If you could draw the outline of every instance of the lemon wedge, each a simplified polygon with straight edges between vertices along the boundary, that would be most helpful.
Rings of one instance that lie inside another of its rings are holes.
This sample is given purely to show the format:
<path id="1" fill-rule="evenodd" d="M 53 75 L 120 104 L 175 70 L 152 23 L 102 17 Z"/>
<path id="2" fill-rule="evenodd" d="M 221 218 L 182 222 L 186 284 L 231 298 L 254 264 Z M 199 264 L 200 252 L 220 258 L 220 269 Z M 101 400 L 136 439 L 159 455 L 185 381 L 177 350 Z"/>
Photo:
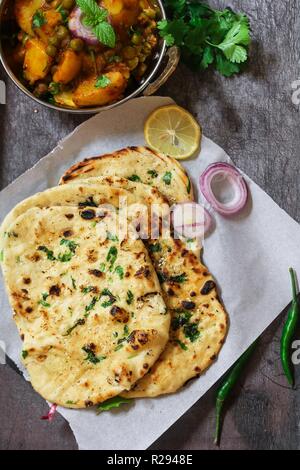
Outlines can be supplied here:
<path id="1" fill-rule="evenodd" d="M 144 128 L 144 135 L 148 146 L 152 149 L 175 158 L 179 160 L 187 158 L 194 154 L 199 147 L 202 132 L 200 126 L 194 118 L 188 111 L 176 105 L 167 105 L 154 110 L 147 119 Z"/>

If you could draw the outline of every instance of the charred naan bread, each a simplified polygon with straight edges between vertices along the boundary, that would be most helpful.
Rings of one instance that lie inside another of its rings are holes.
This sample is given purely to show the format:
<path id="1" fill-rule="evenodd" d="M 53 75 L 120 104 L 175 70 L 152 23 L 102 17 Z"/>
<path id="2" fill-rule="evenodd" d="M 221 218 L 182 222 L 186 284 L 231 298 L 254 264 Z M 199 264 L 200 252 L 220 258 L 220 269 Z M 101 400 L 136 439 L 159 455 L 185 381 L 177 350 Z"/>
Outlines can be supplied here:
<path id="1" fill-rule="evenodd" d="M 157 153 L 146 147 L 130 147 L 108 154 L 88 159 L 74 165 L 65 172 L 60 181 L 61 185 L 75 180 L 78 178 L 89 178 L 95 176 L 113 176 L 122 177 L 137 182 L 141 182 L 152 186 L 158 189 L 162 195 L 166 197 L 170 204 L 193 200 L 193 189 L 190 180 L 182 166 L 173 158 Z"/>
<path id="2" fill-rule="evenodd" d="M 227 333 L 227 315 L 218 297 L 215 282 L 205 266 L 201 263 L 197 250 L 188 250 L 186 244 L 169 236 L 165 238 L 160 236 L 157 240 L 149 240 L 145 242 L 151 257 L 155 269 L 159 276 L 166 305 L 172 316 L 170 332 L 170 339 L 165 350 L 147 375 L 136 384 L 131 391 L 126 393 L 126 397 L 152 397 L 162 394 L 175 392 L 189 380 L 205 371 L 217 357 Z M 133 184 L 124 178 L 112 177 L 100 177 L 98 181 L 126 189 L 130 187 L 134 195 L 136 190 L 141 201 L 152 188 L 138 182 Z M 164 199 L 156 192 L 151 192 L 151 203 L 159 207 L 164 203 Z M 97 181 L 96 177 L 83 180 L 93 184 Z"/>
<path id="3" fill-rule="evenodd" d="M 11 305 L 14 311 L 14 319 L 24 342 L 22 356 L 33 386 L 45 399 L 66 407 L 79 408 L 91 406 L 127 390 L 152 367 L 164 348 L 168 339 L 170 319 L 162 297 L 158 280 L 142 241 L 130 238 L 119 239 L 114 231 L 120 219 L 116 212 L 102 211 L 98 215 L 96 207 L 80 207 L 62 206 L 43 208 L 33 207 L 18 217 L 8 228 L 8 235 L 4 240 L 4 252 L 3 271 Z"/>
<path id="4" fill-rule="evenodd" d="M 106 184 L 100 184 L 98 179 L 96 186 L 91 185 L 87 186 L 84 181 L 78 181 L 79 184 L 75 186 L 64 186 L 54 187 L 38 193 L 22 201 L 13 208 L 4 219 L 0 228 L 0 245 L 7 234 L 9 225 L 20 215 L 33 207 L 46 207 L 66 205 L 83 207 L 88 206 L 99 206 L 103 204 L 110 204 L 115 207 L 119 207 L 121 197 L 127 198 L 127 204 L 133 204 L 137 202 L 137 197 L 130 192 L 122 190 L 121 186 L 108 189 Z M 151 192 L 147 195 L 151 196 Z"/>
<path id="5" fill-rule="evenodd" d="M 133 386 L 132 390 L 121 395 L 128 397 L 153 397 L 164 394 L 175 392 L 189 380 L 201 374 L 215 361 L 224 341 L 227 331 L 227 315 L 218 297 L 215 281 L 193 252 L 187 250 L 181 241 L 170 238 L 160 241 L 149 241 L 147 245 L 154 266 L 160 280 L 167 308 L 171 313 L 170 339 L 164 351 L 147 375 Z"/>

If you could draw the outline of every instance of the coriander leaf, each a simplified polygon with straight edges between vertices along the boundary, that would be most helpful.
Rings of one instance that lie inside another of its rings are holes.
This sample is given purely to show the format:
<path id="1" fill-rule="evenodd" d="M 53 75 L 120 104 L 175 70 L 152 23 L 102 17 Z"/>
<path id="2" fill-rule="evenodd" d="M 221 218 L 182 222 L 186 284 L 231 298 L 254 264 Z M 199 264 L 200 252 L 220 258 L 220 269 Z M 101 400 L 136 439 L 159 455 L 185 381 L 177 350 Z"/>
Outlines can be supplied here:
<path id="1" fill-rule="evenodd" d="M 102 75 L 98 77 L 95 84 L 95 88 L 106 88 L 111 82 L 111 81 L 106 75 Z"/>
<path id="2" fill-rule="evenodd" d="M 173 340 L 179 345 L 181 349 L 186 351 L 187 349 L 188 351 L 188 348 L 183 342 L 178 339 Z"/>
<path id="3" fill-rule="evenodd" d="M 168 171 L 168 172 L 165 173 L 162 179 L 163 179 L 163 180 L 166 185 L 170 185 L 171 183 L 172 177 L 172 173 Z"/>
<path id="4" fill-rule="evenodd" d="M 167 21 L 165 20 L 158 22 L 157 26 L 159 30 L 161 36 L 167 41 L 172 43 L 171 45 L 175 44 L 179 46 L 183 45 L 185 36 L 189 31 L 189 27 L 183 19 L 174 19 L 176 20 Z"/>
<path id="5" fill-rule="evenodd" d="M 132 399 L 128 399 L 121 397 L 117 396 L 107 400 L 99 404 L 97 407 L 99 413 L 103 411 L 108 411 L 115 408 L 119 408 L 122 404 L 128 404 L 132 402 Z"/>
<path id="6" fill-rule="evenodd" d="M 117 258 L 118 251 L 116 247 L 114 246 L 112 246 L 109 250 L 107 255 L 106 260 L 107 261 L 110 263 L 109 270 L 111 273 L 113 269 L 113 266 Z"/>
<path id="7" fill-rule="evenodd" d="M 229 60 L 220 53 L 219 52 L 216 56 L 216 69 L 223 75 L 227 77 L 229 77 L 236 73 L 238 73 L 240 69 L 238 65 L 229 61 Z"/>
<path id="8" fill-rule="evenodd" d="M 114 30 L 111 24 L 106 22 L 102 22 L 98 24 L 93 28 L 93 31 L 97 37 L 100 43 L 107 46 L 112 48 L 115 47 L 116 39 L 115 31 Z"/>
<path id="9" fill-rule="evenodd" d="M 211 12 L 213 11 L 208 5 L 201 3 L 191 3 L 191 4 L 187 6 L 188 11 L 190 18 L 191 23 L 194 24 L 195 21 L 199 20 L 199 18 L 204 17 L 210 16 Z"/>
<path id="10" fill-rule="evenodd" d="M 230 30 L 229 30 L 224 39 L 221 43 L 215 46 L 223 51 L 227 59 L 233 62 L 241 63 L 247 60 L 247 52 L 245 48 L 241 46 L 245 46 L 249 45 L 250 41 L 249 26 L 248 21 L 243 15 L 240 20 L 235 22 Z M 237 46 L 240 46 L 237 50 Z"/>
<path id="11" fill-rule="evenodd" d="M 99 267 L 99 269 L 101 272 L 105 272 L 106 266 L 105 268 L 105 263 L 101 263 Z"/>
<path id="12" fill-rule="evenodd" d="M 149 251 L 152 253 L 156 253 L 161 251 L 162 249 L 161 245 L 157 241 L 157 243 L 149 245 Z"/>
<path id="13" fill-rule="evenodd" d="M 65 239 L 61 239 L 60 244 L 61 245 L 65 245 L 69 248 L 72 253 L 75 253 L 76 249 L 79 245 L 79 244 L 71 240 Z"/>
<path id="14" fill-rule="evenodd" d="M 118 265 L 115 269 L 115 273 L 118 274 L 119 278 L 122 280 L 124 277 L 124 271 L 123 267 L 119 266 Z"/>
<path id="15" fill-rule="evenodd" d="M 47 293 L 42 293 L 42 299 L 38 301 L 38 305 L 39 304 L 46 308 L 49 308 L 51 305 L 47 302 L 46 301 L 49 296 L 49 294 Z"/>
<path id="16" fill-rule="evenodd" d="M 94 287 L 92 286 L 86 286 L 88 287 L 83 287 L 81 290 L 81 291 L 84 295 L 88 293 L 89 293 L 94 290 Z"/>
<path id="17" fill-rule="evenodd" d="M 67 23 L 68 19 L 69 13 L 67 10 L 62 7 L 62 5 L 59 5 L 56 9 L 56 11 L 60 13 L 63 21 L 65 23 Z"/>
<path id="18" fill-rule="evenodd" d="M 174 317 L 173 318 L 171 322 L 171 326 L 174 331 L 178 330 L 180 327 L 188 323 L 192 315 L 190 312 L 182 311 L 184 312 L 180 312 Z"/>
<path id="19" fill-rule="evenodd" d="M 82 349 L 87 355 L 85 359 L 87 361 L 91 362 L 92 364 L 96 364 L 100 362 L 105 359 L 106 359 L 106 356 L 102 355 L 97 357 L 93 349 L 92 345 L 87 345 L 83 347 L 82 348 Z"/>
<path id="20" fill-rule="evenodd" d="M 33 16 L 32 19 L 32 27 L 33 29 L 40 28 L 47 22 L 43 12 L 41 10 L 37 10 Z"/>
<path id="21" fill-rule="evenodd" d="M 39 245 L 38 250 L 43 252 L 46 253 L 47 257 L 47 259 L 53 261 L 57 259 L 55 257 L 52 250 L 50 250 L 45 246 L 40 246 Z"/>
<path id="22" fill-rule="evenodd" d="M 133 300 L 134 300 L 134 296 L 132 292 L 133 291 L 128 290 L 127 293 L 126 303 L 129 305 L 132 304 Z"/>
<path id="23" fill-rule="evenodd" d="M 164 2 L 167 8 L 172 9 L 172 10 L 176 16 L 178 16 L 182 14 L 187 5 L 187 1 L 185 0 L 165 0 Z"/>
<path id="24" fill-rule="evenodd" d="M 68 262 L 72 259 L 73 255 L 74 254 L 70 251 L 67 252 L 62 254 L 63 253 L 59 253 L 58 256 L 57 260 L 58 259 L 61 262 Z"/>
<path id="25" fill-rule="evenodd" d="M 22 350 L 22 358 L 25 359 L 26 359 L 26 358 L 28 355 L 29 354 L 27 350 Z"/>
<path id="26" fill-rule="evenodd" d="M 74 325 L 67 329 L 66 333 L 62 336 L 67 336 L 71 334 L 71 333 L 76 327 L 80 325 L 84 325 L 85 324 L 85 320 L 81 318 L 79 318 L 74 324 Z"/>
<path id="27" fill-rule="evenodd" d="M 134 174 L 130 176 L 127 179 L 133 182 L 141 182 L 141 178 L 138 175 Z"/>
<path id="28" fill-rule="evenodd" d="M 158 176 L 158 174 L 156 170 L 148 170 L 147 173 L 148 174 L 153 178 L 157 178 Z"/>
<path id="29" fill-rule="evenodd" d="M 202 59 L 200 63 L 200 67 L 203 69 L 207 69 L 209 65 L 213 63 L 214 59 L 214 55 L 213 50 L 211 46 L 206 46 L 203 51 L 203 54 Z"/>
<path id="30" fill-rule="evenodd" d="M 93 310 L 96 304 L 99 299 L 98 297 L 94 296 L 91 301 L 90 304 L 86 305 L 85 308 L 85 312 L 84 316 L 86 317 L 88 316 L 90 311 Z"/>
<path id="31" fill-rule="evenodd" d="M 78 288 L 76 287 L 76 283 L 75 279 L 71 276 L 72 285 L 73 289 L 74 289 Z"/>
<path id="32" fill-rule="evenodd" d="M 228 59 L 232 62 L 237 63 L 242 63 L 246 61 L 248 56 L 247 51 L 245 48 L 245 47 L 237 45 L 238 46 L 234 46 L 234 47 L 230 54 L 230 58 L 226 52 L 225 54 Z"/>
<path id="33" fill-rule="evenodd" d="M 101 293 L 100 298 L 103 296 L 107 296 L 108 298 L 109 299 L 105 301 L 100 305 L 104 308 L 106 308 L 112 305 L 116 302 L 117 299 L 116 298 L 111 292 L 109 289 L 105 288 Z"/>
<path id="34" fill-rule="evenodd" d="M 50 93 L 54 96 L 60 93 L 61 91 L 61 86 L 60 84 L 55 82 L 51 82 L 48 87 L 48 89 L 49 93 Z"/>
<path id="35" fill-rule="evenodd" d="M 165 41 L 167 46 L 170 47 L 174 45 L 175 44 L 175 40 L 173 36 L 171 36 L 173 35 L 169 33 L 164 35 L 162 33 L 161 35 Z"/>
<path id="36" fill-rule="evenodd" d="M 194 342 L 199 338 L 200 334 L 199 330 L 198 329 L 198 323 L 188 323 L 184 325 L 183 330 L 186 338 L 187 338 L 192 342 Z"/>

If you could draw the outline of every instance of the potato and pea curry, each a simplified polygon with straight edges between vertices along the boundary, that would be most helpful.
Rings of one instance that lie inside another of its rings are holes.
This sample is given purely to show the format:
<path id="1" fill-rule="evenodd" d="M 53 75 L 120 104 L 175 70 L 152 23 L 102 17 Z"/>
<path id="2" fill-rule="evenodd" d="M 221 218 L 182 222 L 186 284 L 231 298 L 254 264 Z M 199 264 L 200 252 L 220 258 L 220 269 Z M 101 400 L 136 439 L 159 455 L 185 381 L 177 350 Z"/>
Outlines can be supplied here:
<path id="1" fill-rule="evenodd" d="M 18 27 L 17 42 L 14 46 L 10 59 L 22 83 L 40 99 L 65 107 L 78 108 L 107 105 L 121 99 L 126 89 L 141 82 L 157 46 L 158 39 L 157 26 L 160 10 L 153 0 L 90 0 L 15 0 L 13 13 Z"/>

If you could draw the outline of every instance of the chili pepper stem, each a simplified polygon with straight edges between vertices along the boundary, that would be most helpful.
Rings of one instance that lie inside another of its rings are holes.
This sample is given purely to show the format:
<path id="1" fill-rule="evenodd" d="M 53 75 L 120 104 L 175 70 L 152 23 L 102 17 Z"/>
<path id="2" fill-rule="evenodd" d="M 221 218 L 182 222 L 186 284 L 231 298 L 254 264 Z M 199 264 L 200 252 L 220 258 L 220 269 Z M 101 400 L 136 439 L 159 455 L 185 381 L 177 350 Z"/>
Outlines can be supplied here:
<path id="1" fill-rule="evenodd" d="M 296 278 L 295 273 L 293 268 L 289 268 L 289 272 L 290 272 L 292 288 L 293 302 L 296 302 L 297 304 L 297 293 Z"/>

